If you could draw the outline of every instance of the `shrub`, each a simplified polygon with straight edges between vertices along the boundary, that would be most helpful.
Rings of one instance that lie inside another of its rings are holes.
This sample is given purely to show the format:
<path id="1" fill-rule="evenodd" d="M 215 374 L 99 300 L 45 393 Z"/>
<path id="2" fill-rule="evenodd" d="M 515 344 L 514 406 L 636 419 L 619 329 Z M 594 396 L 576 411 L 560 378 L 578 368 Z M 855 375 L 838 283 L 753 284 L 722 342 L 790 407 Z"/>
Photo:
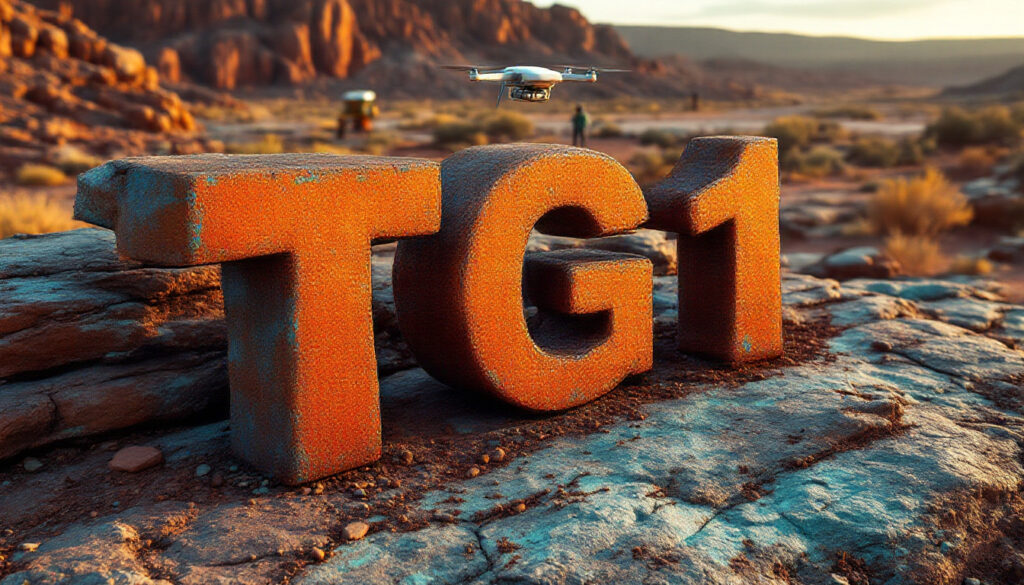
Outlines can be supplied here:
<path id="1" fill-rule="evenodd" d="M 846 104 L 833 107 L 819 109 L 814 111 L 813 115 L 818 118 L 834 118 L 860 120 L 879 120 L 883 118 L 882 114 L 877 110 L 869 106 L 853 104 Z"/>
<path id="2" fill-rule="evenodd" d="M 842 154 L 833 148 L 825 146 L 813 147 L 808 153 L 800 150 L 789 150 L 781 157 L 780 166 L 785 170 L 809 177 L 818 178 L 839 174 L 843 172 L 845 168 Z"/>
<path id="3" fill-rule="evenodd" d="M 846 157 L 847 161 L 858 166 L 884 168 L 892 167 L 899 163 L 901 158 L 901 148 L 891 140 L 880 137 L 870 137 L 857 140 L 849 150 Z"/>
<path id="4" fill-rule="evenodd" d="M 909 137 L 901 140 L 899 144 L 899 155 L 897 164 L 905 166 L 917 166 L 924 163 L 926 151 L 929 149 L 930 145 Z"/>
<path id="5" fill-rule="evenodd" d="M 509 111 L 502 111 L 484 116 L 484 130 L 488 137 L 495 141 L 519 141 L 531 137 L 534 133 L 534 127 L 532 121 L 524 115 Z"/>
<path id="6" fill-rule="evenodd" d="M 789 116 L 777 119 L 765 127 L 762 133 L 766 136 L 773 137 L 778 140 L 780 153 L 786 153 L 792 150 L 807 147 L 818 133 L 819 121 L 801 116 Z"/>
<path id="7" fill-rule="evenodd" d="M 933 238 L 926 236 L 907 236 L 901 233 L 895 233 L 886 239 L 884 249 L 885 254 L 899 263 L 902 273 L 911 276 L 931 276 L 944 271 L 948 263 L 939 246 Z"/>
<path id="8" fill-rule="evenodd" d="M 68 177 L 64 172 L 57 168 L 52 166 L 40 164 L 23 164 L 16 172 L 15 181 L 18 185 L 29 186 L 55 186 L 64 184 L 68 182 Z"/>
<path id="9" fill-rule="evenodd" d="M 981 147 L 967 147 L 958 155 L 957 168 L 958 172 L 966 177 L 975 178 L 985 176 L 990 172 L 997 161 L 987 148 Z"/>
<path id="10" fill-rule="evenodd" d="M 72 147 L 66 147 L 61 149 L 56 158 L 56 166 L 63 172 L 68 175 L 75 176 L 81 173 L 103 164 L 104 159 Z"/>
<path id="11" fill-rule="evenodd" d="M 640 143 L 644 145 L 654 145 L 663 148 L 668 148 L 674 146 L 680 142 L 680 136 L 670 131 L 651 128 L 643 132 L 639 138 Z"/>
<path id="12" fill-rule="evenodd" d="M 939 118 L 927 128 L 926 134 L 935 138 L 939 146 L 957 148 L 970 145 L 994 144 L 1011 146 L 1020 142 L 1024 122 L 1015 119 L 1010 109 L 1004 106 L 990 106 L 971 113 L 961 108 L 953 107 L 944 109 Z"/>
<path id="13" fill-rule="evenodd" d="M 225 152 L 229 154 L 279 154 L 285 152 L 285 145 L 279 136 L 275 134 L 264 134 L 259 141 L 242 143 L 229 143 L 225 145 Z"/>
<path id="14" fill-rule="evenodd" d="M 973 215 L 972 209 L 964 195 L 937 170 L 927 169 L 924 175 L 908 180 L 902 177 L 886 180 L 869 202 L 867 210 L 869 221 L 877 233 L 892 235 L 899 233 L 914 236 L 935 237 L 940 233 L 953 227 L 969 223 Z"/>
<path id="15" fill-rule="evenodd" d="M 483 114 L 467 121 L 455 120 L 442 122 L 435 127 L 433 132 L 435 142 L 442 145 L 478 145 L 490 142 L 521 141 L 534 135 L 534 124 L 525 116 L 515 112 L 503 111 Z"/>
<path id="16" fill-rule="evenodd" d="M 18 233 L 33 234 L 47 233 L 85 227 L 82 223 L 72 220 L 70 211 L 56 203 L 48 197 L 40 195 L 14 195 L 0 197 L 0 238 L 6 238 Z"/>
<path id="17" fill-rule="evenodd" d="M 983 276 L 991 273 L 994 267 L 992 262 L 985 258 L 976 256 L 968 256 L 960 255 L 955 258 L 948 271 L 953 274 L 958 274 L 979 276 Z"/>
<path id="18" fill-rule="evenodd" d="M 593 133 L 593 136 L 599 138 L 617 138 L 623 136 L 624 132 L 620 126 L 612 122 L 603 122 L 597 125 Z"/>

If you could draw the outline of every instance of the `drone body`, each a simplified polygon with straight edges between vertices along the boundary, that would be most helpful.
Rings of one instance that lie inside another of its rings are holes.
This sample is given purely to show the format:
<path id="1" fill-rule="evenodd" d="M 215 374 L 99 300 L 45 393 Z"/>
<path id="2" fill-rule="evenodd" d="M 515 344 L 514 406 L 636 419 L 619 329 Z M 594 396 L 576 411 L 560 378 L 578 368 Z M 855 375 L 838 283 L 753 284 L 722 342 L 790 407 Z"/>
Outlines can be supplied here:
<path id="1" fill-rule="evenodd" d="M 471 66 L 451 66 L 446 68 L 468 71 L 470 81 L 479 82 L 493 82 L 501 84 L 498 97 L 498 106 L 505 96 L 514 101 L 533 102 L 545 102 L 550 99 L 552 90 L 555 85 L 562 82 L 578 82 L 593 83 L 598 80 L 598 71 L 624 71 L 587 67 L 585 73 L 575 73 L 573 69 L 584 69 L 579 67 L 565 66 L 562 71 L 536 66 L 512 66 L 501 68 L 491 68 Z"/>

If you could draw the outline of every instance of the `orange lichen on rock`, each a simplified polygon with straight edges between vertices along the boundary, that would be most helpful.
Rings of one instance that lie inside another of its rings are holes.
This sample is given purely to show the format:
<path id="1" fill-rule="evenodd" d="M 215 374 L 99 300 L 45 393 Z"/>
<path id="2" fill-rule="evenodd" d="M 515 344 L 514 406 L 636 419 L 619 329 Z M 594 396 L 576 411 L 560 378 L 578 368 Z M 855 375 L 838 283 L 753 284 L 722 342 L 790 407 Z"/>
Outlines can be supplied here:
<path id="1" fill-rule="evenodd" d="M 588 150 L 561 146 L 520 144 L 469 148 L 442 162 L 443 222 L 437 235 L 399 243 L 394 266 L 394 287 L 400 327 L 419 362 L 430 374 L 449 385 L 490 394 L 516 406 L 535 411 L 559 410 L 586 403 L 614 388 L 624 377 L 648 370 L 652 364 L 651 263 L 639 256 L 582 250 L 569 250 L 527 256 L 526 289 L 540 311 L 530 324 L 524 314 L 524 252 L 533 226 L 583 238 L 610 235 L 637 228 L 647 217 L 646 206 L 638 186 L 627 171 L 610 157 Z"/>
<path id="2" fill-rule="evenodd" d="M 75 217 L 116 230 L 119 252 L 131 258 L 159 265 L 178 266 L 223 263 L 223 285 L 229 336 L 228 350 L 233 448 L 239 456 L 288 484 L 305 482 L 374 461 L 381 455 L 381 429 L 371 315 L 370 245 L 373 238 L 394 238 L 433 233 L 440 225 L 440 185 L 438 164 L 425 160 L 327 155 L 308 155 L 151 157 L 114 161 L 80 176 Z"/>
<path id="3" fill-rule="evenodd" d="M 678 233 L 679 315 L 678 346 L 684 352 L 703 354 L 729 362 L 743 362 L 779 356 L 782 352 L 778 158 L 776 140 L 757 137 L 710 137 L 692 140 L 669 176 L 644 193 L 652 215 L 647 227 Z"/>

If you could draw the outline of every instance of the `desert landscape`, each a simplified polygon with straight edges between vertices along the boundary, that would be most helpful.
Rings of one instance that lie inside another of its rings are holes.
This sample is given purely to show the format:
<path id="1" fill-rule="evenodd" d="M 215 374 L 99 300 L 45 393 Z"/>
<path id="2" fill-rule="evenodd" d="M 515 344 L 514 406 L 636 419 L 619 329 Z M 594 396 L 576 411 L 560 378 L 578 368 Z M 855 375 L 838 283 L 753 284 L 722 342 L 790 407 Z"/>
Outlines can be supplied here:
<path id="1" fill-rule="evenodd" d="M 689 28 L 596 25 L 574 8 L 505 0 L 0 0 L 0 584 L 541 583 L 1015 584 L 1024 576 L 1024 38 L 892 42 Z M 585 146 L 618 160 L 646 190 L 668 175 L 693 137 L 748 134 L 778 139 L 785 357 L 732 368 L 675 352 L 678 262 L 675 235 L 652 229 L 590 240 L 533 232 L 527 252 L 585 248 L 644 255 L 654 266 L 655 367 L 586 406 L 542 417 L 451 391 L 419 367 L 398 326 L 391 277 L 394 241 L 373 246 L 373 330 L 381 391 L 384 455 L 378 462 L 303 486 L 284 486 L 233 456 L 229 446 L 227 340 L 219 266 L 156 268 L 117 255 L 114 234 L 73 219 L 78 175 L 111 159 L 148 155 L 320 153 L 411 157 L 440 161 L 469 147 L 509 143 L 571 144 L 571 116 L 579 103 L 590 117 Z M 548 103 L 495 102 L 496 91 L 442 65 L 614 66 L 597 84 L 559 85 Z M 377 95 L 371 130 L 338 132 L 343 94 L 368 89 Z"/>

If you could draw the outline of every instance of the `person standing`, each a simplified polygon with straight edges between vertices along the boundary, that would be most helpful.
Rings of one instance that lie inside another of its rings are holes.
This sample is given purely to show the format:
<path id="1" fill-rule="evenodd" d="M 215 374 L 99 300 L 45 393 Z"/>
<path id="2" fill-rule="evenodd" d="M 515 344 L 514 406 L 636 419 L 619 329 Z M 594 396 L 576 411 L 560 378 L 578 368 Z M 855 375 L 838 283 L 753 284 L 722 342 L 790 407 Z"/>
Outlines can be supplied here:
<path id="1" fill-rule="evenodd" d="M 585 147 L 585 139 L 586 129 L 589 122 L 589 119 L 582 106 L 578 104 L 575 109 L 575 113 L 571 119 L 573 131 L 573 146 Z"/>

